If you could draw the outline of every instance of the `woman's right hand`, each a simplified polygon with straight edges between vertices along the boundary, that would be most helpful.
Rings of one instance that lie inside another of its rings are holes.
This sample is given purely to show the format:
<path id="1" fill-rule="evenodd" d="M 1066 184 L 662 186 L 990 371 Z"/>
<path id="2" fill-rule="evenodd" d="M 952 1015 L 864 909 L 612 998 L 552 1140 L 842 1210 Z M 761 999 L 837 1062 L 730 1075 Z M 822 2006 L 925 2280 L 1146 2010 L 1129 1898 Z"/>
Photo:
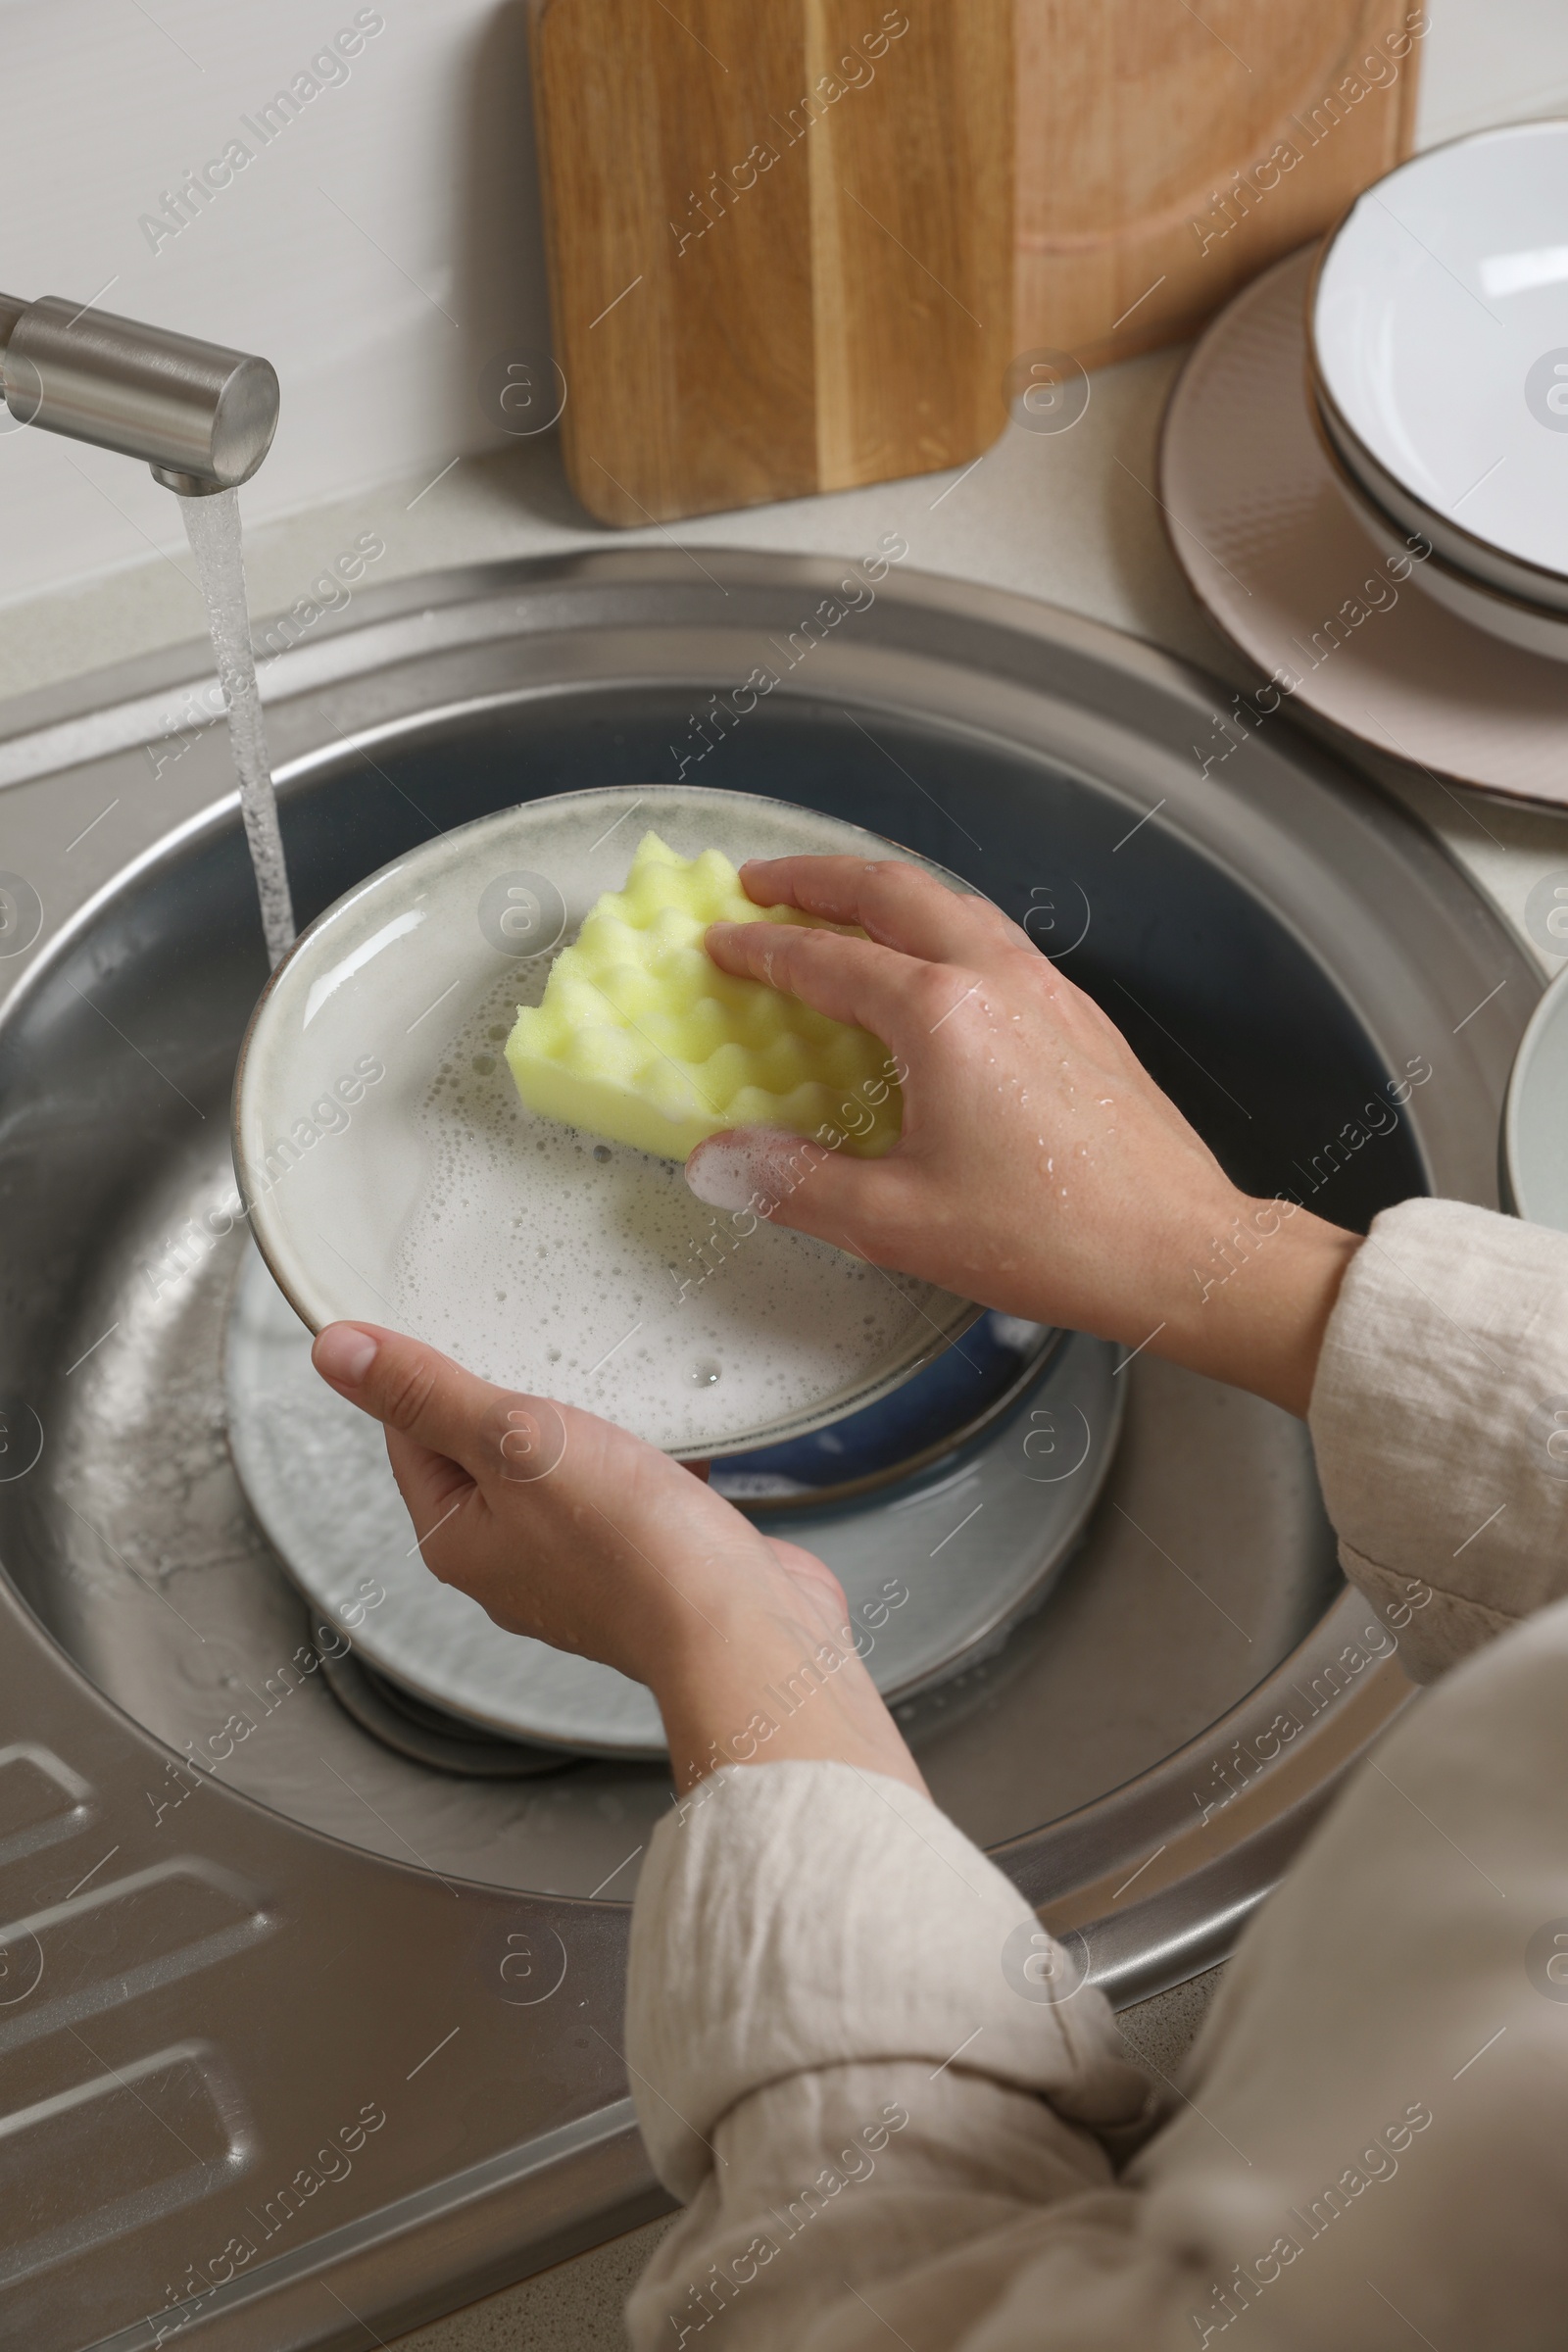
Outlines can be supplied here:
<path id="1" fill-rule="evenodd" d="M 1206 1146 L 1144 1070 L 1111 1020 L 987 900 L 956 894 L 909 862 L 796 857 L 747 864 L 741 880 L 760 906 L 788 906 L 867 934 L 773 924 L 714 924 L 708 950 L 722 969 L 761 980 L 883 1040 L 905 1095 L 902 1139 L 883 1158 L 868 1160 L 769 1129 L 709 1138 L 687 1161 L 687 1180 L 700 1199 L 720 1209 L 753 1211 L 1011 1314 L 1149 1348 L 1304 1413 L 1323 1330 L 1357 1239 L 1286 1202 L 1252 1200 L 1232 1184 Z M 865 1113 L 850 1097 L 841 1119 L 852 1130 Z"/>

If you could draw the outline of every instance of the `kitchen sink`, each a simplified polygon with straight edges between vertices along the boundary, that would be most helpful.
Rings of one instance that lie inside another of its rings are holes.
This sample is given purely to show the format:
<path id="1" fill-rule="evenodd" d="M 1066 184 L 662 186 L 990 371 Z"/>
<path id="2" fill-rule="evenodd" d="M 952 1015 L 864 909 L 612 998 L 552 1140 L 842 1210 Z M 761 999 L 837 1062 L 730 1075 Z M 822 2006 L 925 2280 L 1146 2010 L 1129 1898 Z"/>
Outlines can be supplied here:
<path id="1" fill-rule="evenodd" d="M 217 2347 L 351 2346 L 403 2329 L 662 2211 L 631 2115 L 619 2034 L 629 1893 L 670 1788 L 659 1763 L 505 1756 L 345 1662 L 307 1668 L 313 1621 L 243 1501 L 225 1443 L 221 1350 L 247 1237 L 234 1213 L 226 1117 L 235 1053 L 267 965 L 215 692 L 195 647 L 30 698 L 0 720 L 0 2130 L 13 2181 L 0 2214 L 0 2334 L 36 2352 L 140 2351 L 177 2335 Z M 263 683 L 300 922 L 428 835 L 529 797 L 581 787 L 693 780 L 798 801 L 884 832 L 990 892 L 1105 1007 L 1239 1181 L 1354 1225 L 1416 1191 L 1495 1203 L 1497 1120 L 1512 1053 L 1541 983 L 1487 902 L 1409 817 L 1277 716 L 1250 730 L 1221 716 L 1224 690 L 1144 645 L 1024 600 L 890 569 L 873 594 L 832 560 L 624 550 L 435 575 L 366 593 L 267 667 Z M 1116 1366 L 1122 1428 L 1103 1494 L 1044 1606 L 901 1713 L 939 1802 L 994 1854 L 1119 2004 L 1174 1984 L 1222 1958 L 1353 1761 L 1408 1697 L 1396 1639 L 1340 1578 L 1302 1427 L 1272 1408 L 1138 1353 Z M 893 1574 L 902 1568 L 898 1485 L 866 1497 Z M 1017 1415 L 986 1443 L 1024 1446 Z"/>

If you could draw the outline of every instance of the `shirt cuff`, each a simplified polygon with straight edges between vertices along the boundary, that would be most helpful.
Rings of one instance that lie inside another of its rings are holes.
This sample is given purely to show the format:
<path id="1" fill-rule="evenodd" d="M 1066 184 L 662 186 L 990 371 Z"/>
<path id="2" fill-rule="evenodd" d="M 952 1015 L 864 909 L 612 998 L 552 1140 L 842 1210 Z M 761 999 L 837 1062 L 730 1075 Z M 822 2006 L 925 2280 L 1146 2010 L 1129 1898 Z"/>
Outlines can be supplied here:
<path id="1" fill-rule="evenodd" d="M 1411 1679 L 1425 1683 L 1500 1631 L 1568 1592 L 1568 1237 L 1467 1204 L 1420 1198 L 1381 1213 L 1352 1260 L 1325 1336 L 1308 1415 L 1319 1474 L 1346 1571 L 1396 1633 Z"/>
<path id="2" fill-rule="evenodd" d="M 638 1888 L 631 1932 L 626 2052 L 644 2135 L 661 2180 L 688 2201 L 710 2167 L 713 2128 L 741 2098 L 783 2078 L 847 2063 L 910 2059 L 987 2076 L 1044 2096 L 1068 2120 L 1119 2135 L 1151 2107 L 1149 2080 L 1125 2059 L 1104 1996 L 1079 1981 L 1074 1958 L 1048 1936 L 1019 1891 L 932 1803 L 903 1783 L 831 1761 L 786 1761 L 724 1768 L 704 1781 L 656 1830 Z"/>

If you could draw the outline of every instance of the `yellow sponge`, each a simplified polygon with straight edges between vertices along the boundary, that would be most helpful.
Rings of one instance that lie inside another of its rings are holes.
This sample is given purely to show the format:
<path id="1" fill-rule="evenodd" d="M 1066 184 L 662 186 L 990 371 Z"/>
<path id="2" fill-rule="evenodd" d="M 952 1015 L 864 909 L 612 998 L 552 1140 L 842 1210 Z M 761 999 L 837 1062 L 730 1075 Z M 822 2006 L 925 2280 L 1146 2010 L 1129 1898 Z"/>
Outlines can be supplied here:
<path id="1" fill-rule="evenodd" d="M 540 1006 L 520 1008 L 505 1054 L 523 1103 L 546 1116 L 666 1157 L 685 1158 L 704 1137 L 754 1124 L 811 1136 L 828 1123 L 845 1133 L 845 1149 L 859 1156 L 878 1157 L 899 1138 L 903 1098 L 887 1077 L 888 1050 L 869 1034 L 827 1017 L 760 982 L 721 973 L 702 945 L 707 925 L 719 920 L 811 924 L 813 919 L 791 908 L 760 908 L 747 898 L 734 867 L 715 850 L 685 860 L 651 831 L 641 840 L 623 890 L 603 895 L 586 916 L 576 941 L 556 958 Z"/>

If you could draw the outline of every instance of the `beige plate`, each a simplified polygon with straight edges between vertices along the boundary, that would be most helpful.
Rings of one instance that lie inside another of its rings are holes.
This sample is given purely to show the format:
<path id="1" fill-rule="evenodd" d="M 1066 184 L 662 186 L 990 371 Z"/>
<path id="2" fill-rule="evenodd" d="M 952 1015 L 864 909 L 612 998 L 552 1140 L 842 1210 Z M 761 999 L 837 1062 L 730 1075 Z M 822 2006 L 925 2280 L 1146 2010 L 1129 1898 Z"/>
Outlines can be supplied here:
<path id="1" fill-rule="evenodd" d="M 1314 253 L 1305 248 L 1255 280 L 1221 315 L 1195 349 L 1172 394 L 1162 432 L 1159 481 L 1174 550 L 1196 595 L 1222 631 L 1277 685 L 1262 707 L 1299 705 L 1379 749 L 1459 782 L 1517 799 L 1568 807 L 1568 692 L 1561 663 L 1501 642 L 1458 617 L 1421 590 L 1419 563 L 1403 582 L 1391 577 L 1389 560 L 1350 514 L 1311 419 L 1305 377 L 1304 299 Z"/>
<path id="2" fill-rule="evenodd" d="M 259 1247 L 285 1297 L 313 1331 L 341 1316 L 409 1330 L 496 1383 L 589 1408 L 683 1457 L 748 1451 L 812 1431 L 888 1394 L 976 1319 L 974 1305 L 752 1215 L 718 1217 L 690 1194 L 679 1162 L 610 1145 L 523 1110 L 500 1051 L 518 1004 L 540 1001 L 552 958 L 604 890 L 621 887 L 639 833 L 652 825 L 684 857 L 713 845 L 734 858 L 800 853 L 883 857 L 893 845 L 845 822 L 771 798 L 683 785 L 604 788 L 532 800 L 435 837 L 360 883 L 310 926 L 275 971 L 253 1015 L 235 1072 L 234 1164 Z"/>

